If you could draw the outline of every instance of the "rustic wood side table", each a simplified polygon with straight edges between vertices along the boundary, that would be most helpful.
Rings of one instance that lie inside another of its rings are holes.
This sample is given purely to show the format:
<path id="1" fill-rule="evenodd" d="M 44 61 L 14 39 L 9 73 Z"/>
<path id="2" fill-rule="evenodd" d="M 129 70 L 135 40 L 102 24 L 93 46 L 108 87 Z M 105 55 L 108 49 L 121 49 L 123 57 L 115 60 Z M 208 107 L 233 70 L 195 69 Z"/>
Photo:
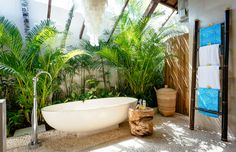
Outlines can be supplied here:
<path id="1" fill-rule="evenodd" d="M 153 122 L 152 122 L 154 115 L 154 110 L 151 108 L 147 107 L 146 109 L 137 109 L 129 108 L 129 113 L 128 111 L 129 119 L 129 124 L 131 132 L 132 135 L 139 136 L 145 136 L 152 135 L 153 131 Z"/>

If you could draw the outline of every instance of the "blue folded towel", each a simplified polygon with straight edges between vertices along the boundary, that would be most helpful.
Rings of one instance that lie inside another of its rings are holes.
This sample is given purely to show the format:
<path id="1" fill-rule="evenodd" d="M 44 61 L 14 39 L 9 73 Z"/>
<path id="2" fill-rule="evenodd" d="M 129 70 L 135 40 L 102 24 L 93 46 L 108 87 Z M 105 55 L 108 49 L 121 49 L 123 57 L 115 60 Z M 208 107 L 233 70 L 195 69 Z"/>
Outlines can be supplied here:
<path id="1" fill-rule="evenodd" d="M 221 44 L 221 24 L 215 24 L 213 25 L 208 27 L 200 28 L 200 46 L 205 46 L 211 44 L 211 45 L 214 44 Z"/>
<path id="2" fill-rule="evenodd" d="M 198 94 L 197 92 L 198 98 L 198 108 L 202 108 L 207 110 L 211 110 L 214 111 L 219 112 L 219 89 L 205 88 L 198 88 Z M 220 117 L 216 114 L 213 114 L 205 112 L 200 111 L 198 112 L 206 116 L 217 118 Z"/>

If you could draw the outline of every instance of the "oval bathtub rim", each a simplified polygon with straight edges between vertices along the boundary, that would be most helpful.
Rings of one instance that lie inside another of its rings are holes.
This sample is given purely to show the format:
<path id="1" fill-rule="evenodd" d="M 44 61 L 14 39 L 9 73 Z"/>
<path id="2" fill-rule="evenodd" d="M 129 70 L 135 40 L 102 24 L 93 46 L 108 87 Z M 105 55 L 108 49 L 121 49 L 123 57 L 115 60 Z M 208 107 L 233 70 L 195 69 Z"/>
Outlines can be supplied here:
<path id="1" fill-rule="evenodd" d="M 41 109 L 42 112 L 48 112 L 52 113 L 57 112 L 73 112 L 84 111 L 98 109 L 102 109 L 109 108 L 113 107 L 120 106 L 132 103 L 135 103 L 135 101 L 131 102 L 121 103 L 109 105 L 104 106 L 97 108 L 99 107 L 91 107 L 86 109 L 70 110 L 49 110 L 50 108 L 51 107 L 60 105 L 73 103 L 78 102 L 83 102 L 80 100 L 78 101 L 73 101 L 65 103 L 56 104 L 47 106 L 42 108 Z M 99 99 L 116 98 L 131 98 L 135 100 L 139 100 L 137 98 L 131 97 L 106 97 L 104 98 L 96 98 Z M 87 100 L 84 100 L 88 102 L 90 100 L 97 100 L 95 99 L 91 99 Z"/>

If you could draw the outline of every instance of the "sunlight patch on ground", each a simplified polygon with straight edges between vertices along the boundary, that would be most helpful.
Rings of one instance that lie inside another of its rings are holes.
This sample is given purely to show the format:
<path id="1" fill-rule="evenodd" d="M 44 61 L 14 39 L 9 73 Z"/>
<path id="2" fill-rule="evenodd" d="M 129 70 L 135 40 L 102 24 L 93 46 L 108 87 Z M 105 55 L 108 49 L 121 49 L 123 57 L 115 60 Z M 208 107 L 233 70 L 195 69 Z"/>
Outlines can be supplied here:
<path id="1" fill-rule="evenodd" d="M 125 152 L 121 150 L 123 149 L 118 148 L 115 146 L 106 146 L 108 147 L 101 148 L 94 150 L 90 151 L 93 152 L 122 152 L 120 151 Z"/>
<path id="2" fill-rule="evenodd" d="M 164 128 L 169 127 L 166 129 L 171 131 L 168 133 L 169 137 L 167 140 L 170 142 L 167 144 L 172 144 L 173 142 L 182 146 L 186 146 L 191 147 L 189 146 L 194 146 L 198 145 L 198 151 L 201 152 L 223 152 L 225 146 L 226 146 L 223 142 L 211 143 L 215 141 L 211 140 L 207 141 L 201 141 L 201 140 L 197 138 L 193 138 L 188 135 L 190 134 L 186 132 L 186 129 L 175 124 L 170 121 L 169 121 L 162 124 L 162 127 L 157 127 L 158 129 L 163 127 Z M 168 137 L 167 135 L 163 135 L 164 137 Z"/>
<path id="3" fill-rule="evenodd" d="M 123 141 L 122 141 L 116 144 L 109 146 L 97 149 L 92 151 L 93 152 L 122 152 L 120 151 L 125 152 L 124 149 L 129 148 L 136 149 L 143 148 L 145 144 L 145 142 L 137 138 L 132 138 L 134 139 L 130 139 Z M 167 151 L 162 151 L 165 152 L 169 152 Z"/>
<path id="4" fill-rule="evenodd" d="M 216 145 L 210 144 L 209 146 L 209 143 L 204 141 L 202 141 L 199 145 L 199 152 L 223 152 L 224 149 L 222 149 L 224 148 Z"/>
<path id="5" fill-rule="evenodd" d="M 176 142 L 174 143 L 179 144 L 183 146 L 192 146 L 197 143 L 198 143 L 198 139 L 196 139 L 188 137 L 188 133 L 183 129 L 185 128 L 175 125 L 177 124 L 172 123 L 169 121 L 165 123 L 162 124 L 164 125 L 169 128 L 170 128 L 171 131 L 169 135 L 172 137 L 168 139 L 170 145 L 171 144 L 173 143 L 171 142 Z"/>
<path id="6" fill-rule="evenodd" d="M 128 147 L 127 148 L 129 147 L 136 148 L 142 148 L 143 147 L 142 143 L 143 144 L 145 143 L 143 141 L 136 138 L 135 139 L 131 139 L 124 141 L 123 141 L 118 144 L 124 147 Z"/>
<path id="7" fill-rule="evenodd" d="M 176 135 L 182 135 L 186 134 L 184 129 L 181 127 L 180 127 L 173 123 L 167 122 L 169 123 L 162 123 L 165 125 L 171 128 L 175 131 Z"/>

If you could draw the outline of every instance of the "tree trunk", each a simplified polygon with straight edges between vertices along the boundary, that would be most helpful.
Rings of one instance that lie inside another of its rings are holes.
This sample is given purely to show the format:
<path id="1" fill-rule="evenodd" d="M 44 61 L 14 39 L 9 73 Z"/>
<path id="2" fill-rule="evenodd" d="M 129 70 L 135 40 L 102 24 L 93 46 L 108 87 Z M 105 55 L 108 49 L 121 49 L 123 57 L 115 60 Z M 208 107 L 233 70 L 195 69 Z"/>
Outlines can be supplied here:
<path id="1" fill-rule="evenodd" d="M 21 0 L 22 13 L 23 17 L 24 25 L 24 30 L 25 38 L 28 34 L 30 29 L 29 20 L 29 14 L 28 5 L 28 1 L 26 0 Z"/>
<path id="2" fill-rule="evenodd" d="M 102 72 L 104 85 L 104 88 L 107 89 L 106 80 L 106 76 L 105 71 L 104 62 L 102 58 L 101 57 L 102 67 Z"/>
<path id="3" fill-rule="evenodd" d="M 47 15 L 47 19 L 50 20 L 51 14 L 51 8 L 52 0 L 48 0 L 48 8 Z"/>
<path id="4" fill-rule="evenodd" d="M 74 4 L 70 10 L 69 15 L 69 16 L 67 20 L 64 32 L 61 44 L 61 48 L 64 48 L 66 43 L 66 41 L 70 27 L 72 20 L 74 12 L 75 5 Z"/>
<path id="5" fill-rule="evenodd" d="M 82 75 L 83 79 L 83 93 L 85 93 L 86 87 L 86 76 L 85 71 L 86 73 L 85 68 L 83 68 L 83 77 Z"/>

